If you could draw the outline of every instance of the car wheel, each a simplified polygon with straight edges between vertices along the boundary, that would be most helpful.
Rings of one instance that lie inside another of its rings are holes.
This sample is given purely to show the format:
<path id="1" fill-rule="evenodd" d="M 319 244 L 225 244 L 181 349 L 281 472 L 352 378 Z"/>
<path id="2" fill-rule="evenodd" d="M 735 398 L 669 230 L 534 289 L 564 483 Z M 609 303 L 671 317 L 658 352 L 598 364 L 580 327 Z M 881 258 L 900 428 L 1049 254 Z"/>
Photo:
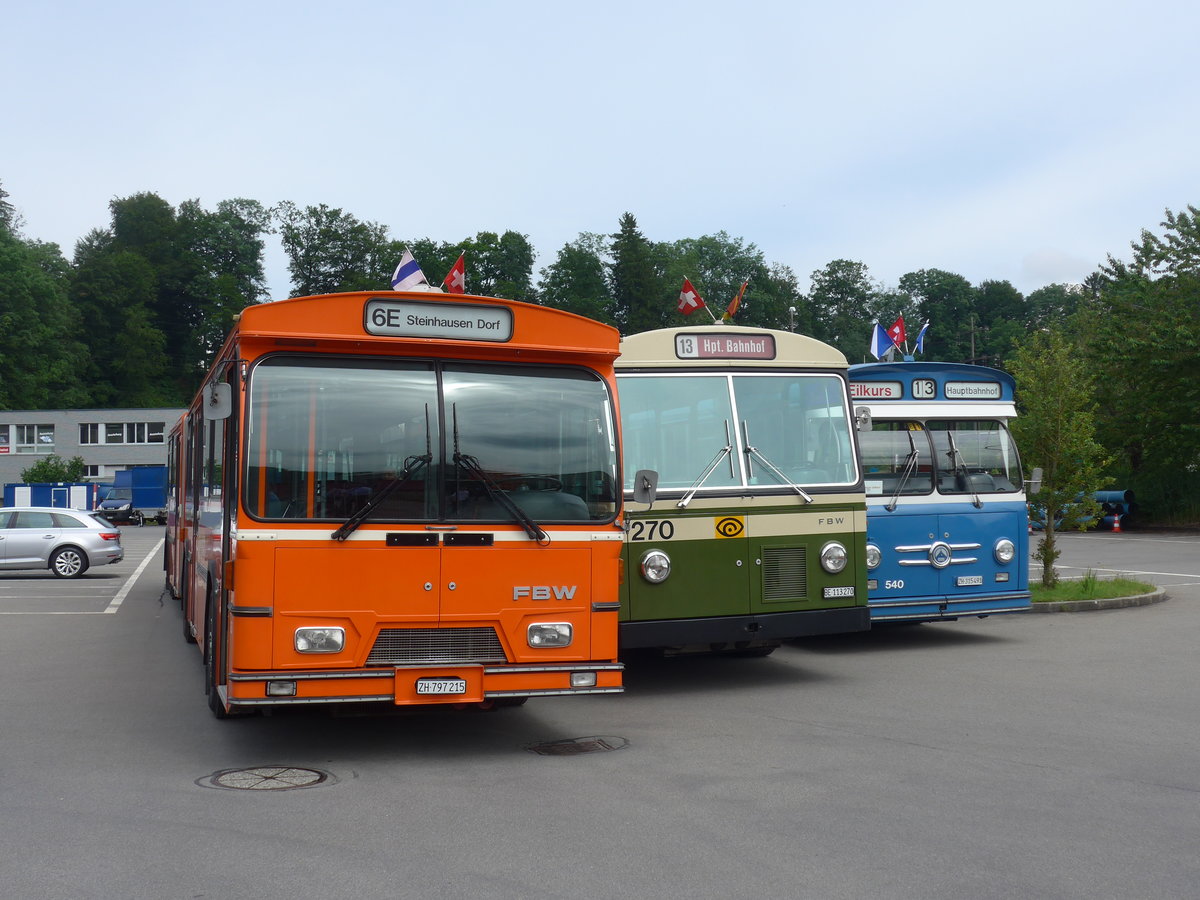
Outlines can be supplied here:
<path id="1" fill-rule="evenodd" d="M 49 566 L 57 577 L 66 578 L 78 577 L 88 569 L 88 560 L 85 554 L 77 548 L 68 546 L 59 549 L 51 556 Z"/>

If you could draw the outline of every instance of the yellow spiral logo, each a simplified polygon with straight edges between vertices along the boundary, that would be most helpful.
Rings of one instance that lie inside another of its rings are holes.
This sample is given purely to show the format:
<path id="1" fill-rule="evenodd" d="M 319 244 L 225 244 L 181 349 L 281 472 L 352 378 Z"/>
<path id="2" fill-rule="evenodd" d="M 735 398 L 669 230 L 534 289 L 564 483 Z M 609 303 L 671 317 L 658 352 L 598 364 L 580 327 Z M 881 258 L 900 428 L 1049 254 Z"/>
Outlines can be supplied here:
<path id="1" fill-rule="evenodd" d="M 715 520 L 715 528 L 716 536 L 720 538 L 735 538 L 740 536 L 744 533 L 745 527 L 744 517 L 740 516 L 727 516 Z"/>

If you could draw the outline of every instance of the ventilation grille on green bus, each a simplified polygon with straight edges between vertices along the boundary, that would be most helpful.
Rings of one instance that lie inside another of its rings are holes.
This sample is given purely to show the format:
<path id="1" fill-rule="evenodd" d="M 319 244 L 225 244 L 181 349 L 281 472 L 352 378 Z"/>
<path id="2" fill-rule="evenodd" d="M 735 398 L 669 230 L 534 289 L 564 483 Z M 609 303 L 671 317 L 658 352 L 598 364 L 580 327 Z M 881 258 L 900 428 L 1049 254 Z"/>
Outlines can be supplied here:
<path id="1" fill-rule="evenodd" d="M 506 661 L 506 654 L 493 627 L 465 627 L 458 628 L 382 629 L 365 664 L 372 666 L 420 664 L 485 663 Z"/>
<path id="2" fill-rule="evenodd" d="M 807 596 L 807 578 L 806 551 L 804 547 L 795 548 L 762 548 L 762 592 L 764 601 L 802 599 Z"/>

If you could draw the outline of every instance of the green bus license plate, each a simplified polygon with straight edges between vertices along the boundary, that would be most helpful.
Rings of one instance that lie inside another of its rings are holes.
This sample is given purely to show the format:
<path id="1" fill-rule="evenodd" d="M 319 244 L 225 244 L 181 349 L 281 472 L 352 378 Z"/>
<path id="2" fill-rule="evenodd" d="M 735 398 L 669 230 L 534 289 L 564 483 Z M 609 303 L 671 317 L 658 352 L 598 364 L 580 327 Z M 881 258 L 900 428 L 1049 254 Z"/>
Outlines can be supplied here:
<path id="1" fill-rule="evenodd" d="M 416 683 L 416 693 L 420 695 L 453 695 L 466 693 L 466 680 L 459 678 L 419 678 Z"/>
<path id="2" fill-rule="evenodd" d="M 972 576 L 959 576 L 956 581 L 957 586 L 981 586 L 983 583 L 983 575 L 974 575 Z"/>

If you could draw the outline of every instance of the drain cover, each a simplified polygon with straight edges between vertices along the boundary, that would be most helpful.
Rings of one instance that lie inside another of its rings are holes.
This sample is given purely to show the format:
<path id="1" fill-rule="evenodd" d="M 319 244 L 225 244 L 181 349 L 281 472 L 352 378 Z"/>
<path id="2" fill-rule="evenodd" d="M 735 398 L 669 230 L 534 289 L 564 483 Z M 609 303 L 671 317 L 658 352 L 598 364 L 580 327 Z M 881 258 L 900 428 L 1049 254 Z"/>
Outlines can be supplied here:
<path id="1" fill-rule="evenodd" d="M 540 755 L 553 756 L 572 756 L 586 753 L 618 750 L 627 746 L 628 742 L 625 738 L 610 736 L 591 736 L 565 740 L 544 742 L 526 745 L 525 749 Z"/>
<path id="2" fill-rule="evenodd" d="M 314 769 L 283 766 L 257 766 L 259 767 L 228 769 L 218 771 L 195 782 L 200 786 L 234 790 L 288 790 L 314 787 L 324 783 L 332 783 L 335 779 L 328 773 Z"/>

